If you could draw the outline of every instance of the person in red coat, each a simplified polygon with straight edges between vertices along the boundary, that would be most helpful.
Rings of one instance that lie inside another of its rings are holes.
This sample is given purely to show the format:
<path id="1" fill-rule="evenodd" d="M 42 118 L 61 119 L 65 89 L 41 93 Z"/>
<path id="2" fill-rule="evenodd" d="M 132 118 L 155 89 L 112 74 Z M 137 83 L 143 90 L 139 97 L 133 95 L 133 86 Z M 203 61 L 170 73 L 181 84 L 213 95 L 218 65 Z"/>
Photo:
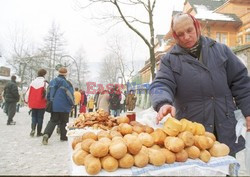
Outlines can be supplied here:
<path id="1" fill-rule="evenodd" d="M 81 90 L 80 91 L 81 95 L 80 106 L 80 111 L 78 112 L 82 113 L 86 113 L 87 98 L 86 93 L 85 95 L 85 91 Z"/>
<path id="2" fill-rule="evenodd" d="M 46 70 L 42 69 L 41 68 L 38 72 L 38 76 L 32 81 L 25 95 L 25 101 L 32 110 L 31 114 L 32 116 L 31 131 L 30 136 L 34 136 L 36 127 L 37 125 L 37 136 L 42 136 L 42 133 L 41 133 L 43 122 L 46 104 L 46 89 L 48 85 L 47 81 L 44 78 L 47 72 Z"/>

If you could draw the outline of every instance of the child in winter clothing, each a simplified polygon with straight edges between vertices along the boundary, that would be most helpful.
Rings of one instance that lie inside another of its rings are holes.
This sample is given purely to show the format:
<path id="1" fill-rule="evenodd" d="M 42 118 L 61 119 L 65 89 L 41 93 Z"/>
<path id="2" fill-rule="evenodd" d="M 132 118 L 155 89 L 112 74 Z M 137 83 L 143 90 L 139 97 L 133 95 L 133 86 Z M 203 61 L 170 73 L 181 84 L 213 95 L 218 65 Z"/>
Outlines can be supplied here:
<path id="1" fill-rule="evenodd" d="M 88 112 L 93 112 L 94 107 L 95 103 L 94 99 L 92 98 L 94 97 L 91 97 L 87 104 Z"/>

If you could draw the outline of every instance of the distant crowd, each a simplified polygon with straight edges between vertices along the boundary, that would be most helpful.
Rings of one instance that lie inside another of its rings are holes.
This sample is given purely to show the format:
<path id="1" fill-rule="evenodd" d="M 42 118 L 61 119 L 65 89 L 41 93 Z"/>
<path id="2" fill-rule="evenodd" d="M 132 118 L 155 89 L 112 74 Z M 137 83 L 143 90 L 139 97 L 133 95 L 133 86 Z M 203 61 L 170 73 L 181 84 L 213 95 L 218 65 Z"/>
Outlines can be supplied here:
<path id="1" fill-rule="evenodd" d="M 76 87 L 74 88 L 70 81 L 66 79 L 68 72 L 64 66 L 58 70 L 58 76 L 48 83 L 45 78 L 47 71 L 44 69 L 40 69 L 37 73 L 37 77 L 33 80 L 24 94 L 18 91 L 18 87 L 16 81 L 16 76 L 13 75 L 10 82 L 6 84 L 2 93 L 2 99 L 1 106 L 8 117 L 7 125 L 15 125 L 16 123 L 13 119 L 20 106 L 24 105 L 25 102 L 30 109 L 29 114 L 31 114 L 31 129 L 30 136 L 34 136 L 37 131 L 37 137 L 43 136 L 42 142 L 44 145 L 48 144 L 48 140 L 52 134 L 57 125 L 57 132 L 60 136 L 60 141 L 67 141 L 66 131 L 65 127 L 69 121 L 69 117 L 77 117 L 82 113 L 91 112 L 102 109 L 115 117 L 119 116 L 121 112 L 133 111 L 135 107 L 136 97 L 133 89 L 128 92 L 124 91 L 119 88 L 118 85 L 114 85 L 110 90 L 103 90 L 97 91 L 97 93 L 93 95 L 86 95 L 85 91 Z M 42 134 L 43 121 L 45 112 L 48 112 L 52 115 Z"/>

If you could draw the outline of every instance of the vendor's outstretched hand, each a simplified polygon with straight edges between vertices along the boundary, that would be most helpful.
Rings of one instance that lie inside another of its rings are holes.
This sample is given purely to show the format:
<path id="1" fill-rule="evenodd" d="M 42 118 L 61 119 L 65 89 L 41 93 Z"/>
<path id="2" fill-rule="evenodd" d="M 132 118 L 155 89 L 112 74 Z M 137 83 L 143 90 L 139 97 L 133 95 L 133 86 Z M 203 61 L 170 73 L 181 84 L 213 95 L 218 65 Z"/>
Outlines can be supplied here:
<path id="1" fill-rule="evenodd" d="M 157 125 L 163 118 L 165 116 L 169 113 L 170 113 L 172 117 L 175 117 L 176 110 L 175 107 L 174 107 L 170 105 L 166 104 L 167 105 L 163 105 L 160 109 L 157 115 L 156 120 Z"/>

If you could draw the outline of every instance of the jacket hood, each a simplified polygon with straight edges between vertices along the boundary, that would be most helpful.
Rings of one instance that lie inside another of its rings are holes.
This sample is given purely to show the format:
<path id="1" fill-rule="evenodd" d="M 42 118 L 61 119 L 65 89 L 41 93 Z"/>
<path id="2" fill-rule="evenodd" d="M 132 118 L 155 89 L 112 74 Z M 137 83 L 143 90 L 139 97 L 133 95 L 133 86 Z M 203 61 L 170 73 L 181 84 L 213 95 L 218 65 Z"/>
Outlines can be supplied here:
<path id="1" fill-rule="evenodd" d="M 172 48 L 172 51 L 171 49 L 170 54 L 181 55 L 187 54 L 187 51 L 183 48 L 177 44 Z M 209 47 L 213 46 L 216 42 L 215 40 L 202 36 L 200 38 L 202 47 L 205 46 L 209 46 Z"/>

